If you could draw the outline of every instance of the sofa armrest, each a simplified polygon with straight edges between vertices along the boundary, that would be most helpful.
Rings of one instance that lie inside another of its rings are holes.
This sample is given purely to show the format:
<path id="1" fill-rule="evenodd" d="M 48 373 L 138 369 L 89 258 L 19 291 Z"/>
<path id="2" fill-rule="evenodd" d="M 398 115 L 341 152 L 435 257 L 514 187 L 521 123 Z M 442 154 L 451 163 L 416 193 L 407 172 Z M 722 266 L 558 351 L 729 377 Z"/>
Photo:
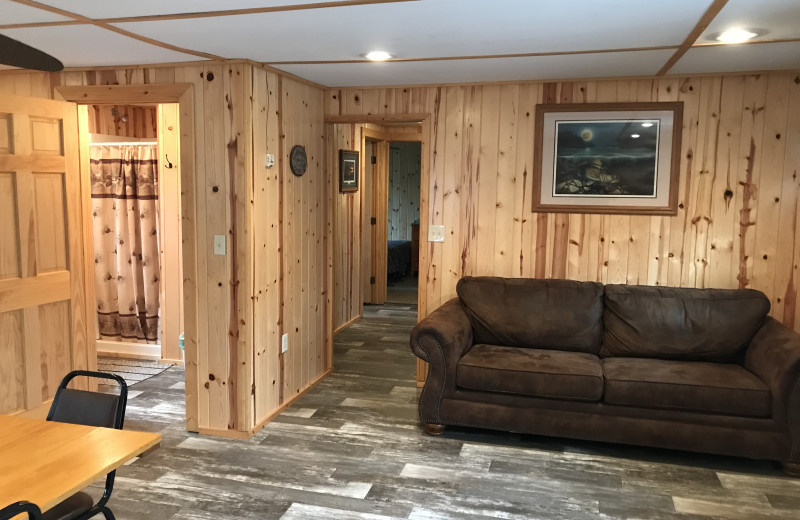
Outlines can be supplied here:
<path id="1" fill-rule="evenodd" d="M 789 425 L 793 440 L 792 460 L 800 460 L 800 335 L 774 319 L 770 317 L 756 334 L 746 352 L 745 368 L 757 375 L 770 389 L 772 398 L 773 418 L 778 421 Z"/>
<path id="2" fill-rule="evenodd" d="M 414 355 L 429 363 L 428 375 L 420 398 L 419 413 L 422 422 L 429 423 L 442 424 L 440 416 L 440 403 L 448 390 L 455 390 L 455 369 L 460 359 L 472 347 L 473 337 L 471 324 L 458 299 L 453 297 L 417 324 L 411 332 L 410 345 Z"/>

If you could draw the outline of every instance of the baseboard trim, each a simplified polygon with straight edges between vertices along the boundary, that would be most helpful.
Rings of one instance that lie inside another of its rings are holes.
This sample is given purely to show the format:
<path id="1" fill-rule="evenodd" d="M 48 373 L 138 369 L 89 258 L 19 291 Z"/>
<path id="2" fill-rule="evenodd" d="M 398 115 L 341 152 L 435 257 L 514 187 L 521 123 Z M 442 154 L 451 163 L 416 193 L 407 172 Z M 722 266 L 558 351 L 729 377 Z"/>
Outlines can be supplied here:
<path id="1" fill-rule="evenodd" d="M 204 435 L 218 437 L 237 439 L 244 440 L 253 436 L 248 431 L 229 430 L 223 430 L 203 428 L 198 428 L 197 433 Z"/>
<path id="2" fill-rule="evenodd" d="M 248 431 L 228 430 L 223 430 L 204 428 L 198 428 L 197 433 L 204 435 L 238 439 L 247 439 L 253 436 L 265 426 L 321 382 L 333 371 L 333 368 L 329 368 L 314 380 L 306 386 L 296 395 L 259 421 L 255 426 Z"/>
<path id="3" fill-rule="evenodd" d="M 104 340 L 96 340 L 96 347 L 98 356 L 148 360 L 161 360 L 161 346 L 154 344 L 120 342 Z"/>
<path id="4" fill-rule="evenodd" d="M 337 334 L 351 325 L 357 321 L 363 316 L 359 315 L 358 315 L 341 325 L 335 329 L 333 335 Z"/>
<path id="5" fill-rule="evenodd" d="M 329 368 L 313 381 L 303 388 L 300 392 L 257 423 L 251 430 L 251 435 L 253 435 L 259 431 L 281 413 L 288 408 L 316 386 L 332 373 L 333 368 Z"/>

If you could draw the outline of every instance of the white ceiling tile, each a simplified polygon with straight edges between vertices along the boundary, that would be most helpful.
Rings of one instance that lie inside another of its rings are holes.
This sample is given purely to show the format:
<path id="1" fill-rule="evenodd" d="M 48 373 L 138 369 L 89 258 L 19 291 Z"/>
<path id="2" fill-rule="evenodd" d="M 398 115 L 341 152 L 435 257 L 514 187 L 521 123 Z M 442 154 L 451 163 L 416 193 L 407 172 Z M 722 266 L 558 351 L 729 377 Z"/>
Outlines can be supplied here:
<path id="1" fill-rule="evenodd" d="M 786 42 L 782 43 L 747 44 L 739 45 L 721 45 L 691 48 L 668 73 L 673 74 L 712 73 L 728 72 L 796 69 L 800 68 L 800 42 Z"/>
<path id="2" fill-rule="evenodd" d="M 717 34 L 732 28 L 747 28 L 764 29 L 769 32 L 761 38 L 766 39 L 783 39 L 800 37 L 800 1 L 796 0 L 730 0 L 704 32 L 697 43 L 701 43 L 710 41 L 709 35 Z"/>
<path id="3" fill-rule="evenodd" d="M 365 5 L 238 16 L 119 24 L 124 29 L 176 45 L 231 58 L 248 58 L 263 62 L 356 59 L 369 50 L 382 49 L 403 58 L 462 56 L 602 49 L 621 49 L 645 46 L 679 45 L 692 29 L 709 4 L 711 0 L 671 0 L 667 2 L 643 2 L 639 0 L 572 0 L 568 2 L 532 2 L 528 0 L 426 0 L 419 2 Z"/>
<path id="4" fill-rule="evenodd" d="M 6 0 L 0 0 L 0 24 L 3 25 L 51 22 L 69 20 L 69 18 L 36 8 Z"/>
<path id="5" fill-rule="evenodd" d="M 193 13 L 213 11 L 243 9 L 316 3 L 320 0 L 173 0 L 55 0 L 39 0 L 41 3 L 64 10 L 96 19 L 184 13 Z"/>
<path id="6" fill-rule="evenodd" d="M 0 33 L 51 54 L 63 62 L 66 67 L 77 67 L 144 64 L 190 61 L 202 59 L 195 56 L 181 53 L 161 48 L 106 30 L 92 26 L 71 26 L 57 26 L 0 30 Z"/>
<path id="7" fill-rule="evenodd" d="M 673 52 L 666 50 L 647 51 L 606 53 L 571 55 L 510 58 L 404 62 L 297 65 L 279 65 L 279 69 L 331 87 L 484 82 L 603 77 L 654 75 Z"/>

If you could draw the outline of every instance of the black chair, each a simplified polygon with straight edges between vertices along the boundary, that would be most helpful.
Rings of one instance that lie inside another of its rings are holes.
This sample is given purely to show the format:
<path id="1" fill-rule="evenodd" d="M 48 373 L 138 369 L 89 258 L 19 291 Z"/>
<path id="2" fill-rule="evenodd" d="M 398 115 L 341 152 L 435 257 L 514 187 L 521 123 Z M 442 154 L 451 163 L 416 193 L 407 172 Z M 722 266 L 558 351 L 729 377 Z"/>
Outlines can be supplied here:
<path id="1" fill-rule="evenodd" d="M 42 513 L 37 505 L 26 501 L 21 501 L 7 506 L 0 510 L 0 520 L 9 520 L 14 518 L 18 515 L 27 513 L 29 520 L 42 520 Z"/>
<path id="2" fill-rule="evenodd" d="M 122 429 L 127 401 L 127 385 L 123 378 L 114 374 L 77 370 L 69 373 L 62 381 L 57 390 L 46 420 L 68 423 Z M 102 513 L 107 520 L 115 520 L 113 513 L 106 505 L 112 493 L 115 475 L 115 470 L 107 475 L 103 496 L 96 504 L 88 494 L 79 492 L 65 500 L 43 514 L 44 520 L 85 520 Z M 119 385 L 119 395 L 66 388 L 71 380 L 79 376 L 114 380 Z M 70 468 L 64 468 L 65 472 Z"/>

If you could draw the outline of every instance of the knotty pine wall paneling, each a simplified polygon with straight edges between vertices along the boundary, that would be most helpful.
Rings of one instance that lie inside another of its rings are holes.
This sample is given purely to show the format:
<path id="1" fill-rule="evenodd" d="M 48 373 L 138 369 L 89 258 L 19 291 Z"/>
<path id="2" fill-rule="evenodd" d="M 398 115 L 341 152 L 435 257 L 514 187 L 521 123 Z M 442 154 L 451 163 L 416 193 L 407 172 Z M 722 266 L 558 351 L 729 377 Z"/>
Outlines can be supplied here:
<path id="1" fill-rule="evenodd" d="M 726 288 L 749 287 L 763 291 L 771 300 L 773 317 L 800 331 L 796 291 L 800 250 L 797 170 L 800 165 L 800 118 L 800 77 L 797 71 L 763 74 L 566 82 L 328 90 L 325 115 L 431 113 L 430 151 L 422 158 L 429 163 L 428 199 L 420 212 L 433 223 L 446 225 L 446 242 L 437 244 L 423 242 L 428 249 L 421 271 L 425 275 L 427 309 L 420 307 L 420 317 L 455 295 L 455 283 L 462 275 L 495 275 L 515 277 L 558 277 L 614 283 Z M 537 103 L 629 102 L 634 101 L 683 101 L 684 110 L 679 207 L 676 217 L 532 213 L 530 209 L 533 156 L 533 120 Z"/>
<path id="2" fill-rule="evenodd" d="M 332 368 L 332 318 L 329 311 L 334 302 L 333 289 L 328 287 L 333 253 L 330 235 L 332 231 L 333 184 L 327 172 L 328 165 L 323 116 L 324 92 L 317 88 L 257 67 L 253 71 L 253 211 L 255 284 L 253 294 L 255 313 L 254 341 L 255 349 L 255 375 L 254 388 L 256 425 L 261 424 L 295 400 L 324 376 Z M 292 147 L 299 144 L 305 147 L 308 160 L 307 172 L 299 177 L 292 174 L 288 158 Z M 275 154 L 275 165 L 268 170 L 264 166 L 265 153 Z M 288 333 L 289 346 L 287 353 L 281 353 L 281 337 Z"/>
<path id="3" fill-rule="evenodd" d="M 158 106 L 109 105 L 89 105 L 89 132 L 102 134 L 135 138 L 157 138 L 158 124 Z M 117 115 L 113 115 L 113 110 L 117 110 Z"/>
<path id="4" fill-rule="evenodd" d="M 282 126 L 283 228 L 283 332 L 289 335 L 289 349 L 283 356 L 283 399 L 287 401 L 298 395 L 327 370 L 326 352 L 330 338 L 326 330 L 327 280 L 328 258 L 327 245 L 329 184 L 326 177 L 323 106 L 324 94 L 318 89 L 288 78 L 282 78 L 280 91 L 281 99 Z M 292 146 L 299 144 L 305 146 L 308 159 L 307 173 L 299 177 L 292 174 L 289 168 L 288 156 Z"/>
<path id="5" fill-rule="evenodd" d="M 207 434 L 246 437 L 318 380 L 331 368 L 332 293 L 327 289 L 332 261 L 330 246 L 332 196 L 324 158 L 323 90 L 243 62 L 211 62 L 197 65 L 37 73 L 17 72 L 0 73 L 0 94 L 10 93 L 51 99 L 57 86 L 191 84 L 193 111 L 180 113 L 182 129 L 189 128 L 194 138 L 194 155 L 181 154 L 194 172 L 181 187 L 195 194 L 182 200 L 184 227 L 183 254 L 194 259 L 193 269 L 184 271 L 184 291 L 197 297 L 185 302 L 187 365 L 186 379 L 187 429 Z M 305 144 L 310 159 L 307 175 L 295 179 L 288 170 L 289 143 Z M 2 334 L 9 337 L 11 356 L 23 355 L 15 338 L 14 316 L 4 316 Z M 214 234 L 227 236 L 227 255 L 214 255 L 211 247 Z M 289 352 L 280 357 L 280 335 L 284 331 L 291 335 Z M 276 155 L 276 166 L 270 170 L 263 169 L 263 154 L 267 151 Z M 3 402 L 16 403 L 21 399 L 18 390 L 0 393 Z"/>
<path id="6" fill-rule="evenodd" d="M 283 331 L 282 308 L 282 294 L 284 282 L 282 274 L 283 259 L 282 244 L 283 219 L 282 215 L 283 155 L 279 149 L 281 113 L 279 109 L 280 96 L 279 87 L 281 79 L 278 75 L 256 68 L 253 74 L 253 120 L 254 192 L 253 225 L 255 242 L 254 291 L 254 339 L 255 415 L 258 420 L 268 415 L 282 404 L 281 335 Z M 261 161 L 267 153 L 274 154 L 275 164 L 271 169 L 266 169 Z"/>
<path id="7" fill-rule="evenodd" d="M 334 331 L 342 328 L 361 315 L 363 268 L 360 259 L 363 249 L 369 246 L 363 243 L 361 218 L 363 214 L 362 203 L 365 187 L 365 168 L 369 160 L 361 149 L 361 125 L 337 124 L 331 126 L 331 143 L 328 149 L 328 169 L 335 185 L 333 199 L 334 235 L 333 239 L 335 260 L 333 311 L 334 321 Z M 339 153 L 340 149 L 360 151 L 359 190 L 355 192 L 339 192 Z"/>

